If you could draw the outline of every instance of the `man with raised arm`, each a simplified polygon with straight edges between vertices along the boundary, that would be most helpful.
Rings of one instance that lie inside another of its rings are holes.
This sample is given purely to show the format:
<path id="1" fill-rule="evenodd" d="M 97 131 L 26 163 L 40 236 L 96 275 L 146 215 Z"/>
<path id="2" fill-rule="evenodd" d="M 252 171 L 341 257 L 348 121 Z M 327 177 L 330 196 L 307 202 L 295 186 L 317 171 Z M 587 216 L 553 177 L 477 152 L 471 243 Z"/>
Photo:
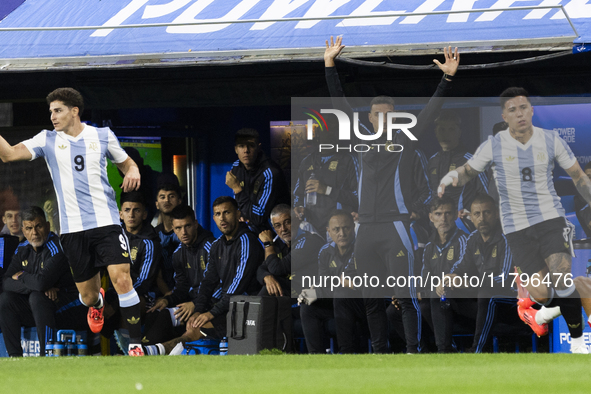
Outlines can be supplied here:
<path id="1" fill-rule="evenodd" d="M 500 95 L 502 117 L 509 127 L 480 145 L 472 159 L 462 166 L 443 177 L 438 192 L 439 196 L 445 193 L 446 186 L 462 186 L 491 166 L 499 193 L 502 226 L 513 255 L 513 259 L 530 295 L 530 299 L 521 298 L 518 303 L 519 316 L 537 332 L 542 331 L 536 326 L 545 324 L 555 317 L 552 307 L 559 306 L 571 334 L 571 353 L 588 353 L 582 334 L 580 296 L 572 280 L 571 265 L 573 226 L 566 220 L 564 211 L 551 180 L 555 161 L 570 175 L 578 191 L 587 202 L 591 201 L 591 182 L 581 168 L 570 148 L 557 132 L 534 127 L 532 121 L 534 111 L 527 90 L 517 87 L 510 87 Z M 532 307 L 535 302 L 547 307 L 538 311 Z"/>
<path id="2" fill-rule="evenodd" d="M 366 273 L 369 277 L 376 276 L 385 281 L 388 275 L 396 277 L 413 275 L 415 258 L 410 233 L 410 224 L 413 202 L 413 161 L 416 142 L 399 130 L 392 133 L 392 141 L 386 141 L 385 133 L 372 143 L 403 145 L 403 151 L 370 150 L 361 154 L 361 174 L 359 182 L 359 224 L 354 252 L 359 274 Z M 434 120 L 443 104 L 442 97 L 447 96 L 451 88 L 452 80 L 459 66 L 459 53 L 444 47 L 445 63 L 433 60 L 444 74 L 432 98 L 417 118 L 417 126 L 412 128 L 412 134 L 418 138 Z M 388 331 L 384 291 L 377 288 L 365 288 L 363 294 L 374 353 L 386 352 Z M 404 288 L 396 288 L 396 296 L 401 306 L 408 353 L 419 353 L 421 315 L 415 288 L 412 284 Z M 327 42 L 324 56 L 326 81 L 334 104 L 351 113 L 351 109 L 345 98 L 336 69 L 334 59 L 343 51 L 342 37 L 337 37 L 336 42 L 331 38 L 331 43 Z M 369 127 L 361 125 L 370 135 L 386 129 L 387 114 L 394 111 L 394 101 L 391 97 L 379 96 L 370 101 Z"/>
<path id="3" fill-rule="evenodd" d="M 98 128 L 82 123 L 80 118 L 84 108 L 84 102 L 81 94 L 73 88 L 58 88 L 46 96 L 53 130 L 44 130 L 32 138 L 12 146 L 0 135 L 0 159 L 4 162 L 31 160 L 41 157 L 45 159 L 52 177 L 59 207 L 61 235 L 61 241 L 80 295 L 80 302 L 89 307 L 88 322 L 91 330 L 96 333 L 101 331 L 103 324 L 104 292 L 101 288 L 100 269 L 106 267 L 114 287 L 118 294 L 122 316 L 129 322 L 130 338 L 129 354 L 133 356 L 143 356 L 140 344 L 140 310 L 139 299 L 130 276 L 130 252 L 127 239 L 121 225 L 114 192 L 108 181 L 106 169 L 106 158 L 110 159 L 125 174 L 122 185 L 123 192 L 139 189 L 140 175 L 137 166 L 121 147 L 114 133 L 108 128 Z"/>

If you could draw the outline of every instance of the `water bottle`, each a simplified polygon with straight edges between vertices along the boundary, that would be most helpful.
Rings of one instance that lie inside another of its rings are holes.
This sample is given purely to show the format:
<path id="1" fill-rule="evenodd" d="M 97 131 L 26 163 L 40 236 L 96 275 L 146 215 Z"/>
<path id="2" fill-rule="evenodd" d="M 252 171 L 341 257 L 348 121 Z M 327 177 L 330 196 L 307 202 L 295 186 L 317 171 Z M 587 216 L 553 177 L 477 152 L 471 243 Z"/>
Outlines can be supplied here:
<path id="1" fill-rule="evenodd" d="M 74 338 L 66 343 L 66 355 L 69 356 L 73 356 L 77 355 L 77 349 L 76 345 L 75 340 Z"/>
<path id="2" fill-rule="evenodd" d="M 228 354 L 228 344 L 227 337 L 222 337 L 224 338 L 220 341 L 219 350 L 219 354 L 220 356 L 224 356 Z"/>
<path id="3" fill-rule="evenodd" d="M 60 357 L 65 355 L 65 348 L 64 343 L 59 341 L 59 337 L 58 340 L 54 345 L 53 349 L 53 353 L 54 357 Z"/>
<path id="4" fill-rule="evenodd" d="M 48 357 L 54 357 L 54 342 L 50 340 L 50 341 L 47 342 L 45 346 L 45 356 Z"/>
<path id="5" fill-rule="evenodd" d="M 446 298 L 446 294 L 445 293 L 441 296 L 440 301 L 440 305 L 441 309 L 446 310 L 450 308 L 450 301 Z"/>
<path id="6" fill-rule="evenodd" d="M 77 355 L 80 356 L 87 356 L 88 354 L 88 347 L 84 340 L 79 336 L 77 336 L 78 340 L 77 341 Z"/>
<path id="7" fill-rule="evenodd" d="M 306 205 L 308 206 L 312 206 L 316 205 L 317 199 L 317 192 L 308 192 L 306 196 Z M 316 180 L 315 174 L 313 171 L 310 175 L 309 180 Z"/>

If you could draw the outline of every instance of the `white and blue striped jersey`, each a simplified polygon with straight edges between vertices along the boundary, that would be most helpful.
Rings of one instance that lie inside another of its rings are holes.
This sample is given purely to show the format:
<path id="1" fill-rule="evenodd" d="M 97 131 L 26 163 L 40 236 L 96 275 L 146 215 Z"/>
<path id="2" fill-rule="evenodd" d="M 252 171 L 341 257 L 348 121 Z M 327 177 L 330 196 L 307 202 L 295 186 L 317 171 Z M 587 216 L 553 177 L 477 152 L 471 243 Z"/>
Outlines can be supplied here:
<path id="1" fill-rule="evenodd" d="M 567 144 L 556 132 L 534 127 L 532 136 L 526 144 L 522 144 L 511 136 L 508 129 L 482 143 L 468 164 L 477 171 L 484 171 L 491 163 L 495 180 L 499 193 L 500 207 L 503 230 L 505 234 L 519 231 L 544 221 L 558 217 L 564 217 L 565 213 L 554 187 L 552 176 L 555 161 L 564 169 L 572 167 L 576 162 L 576 158 Z"/>
<path id="2" fill-rule="evenodd" d="M 122 148 L 113 132 L 108 128 L 96 128 L 85 124 L 83 131 L 75 138 L 70 136 L 63 132 L 44 130 L 32 138 L 22 142 L 32 154 L 32 161 L 38 157 L 44 157 L 51 175 L 58 201 L 61 231 L 62 234 L 89 230 L 110 225 L 120 225 L 120 220 L 114 191 L 109 183 L 107 175 L 107 157 L 114 163 L 120 163 L 126 160 L 128 156 Z"/>

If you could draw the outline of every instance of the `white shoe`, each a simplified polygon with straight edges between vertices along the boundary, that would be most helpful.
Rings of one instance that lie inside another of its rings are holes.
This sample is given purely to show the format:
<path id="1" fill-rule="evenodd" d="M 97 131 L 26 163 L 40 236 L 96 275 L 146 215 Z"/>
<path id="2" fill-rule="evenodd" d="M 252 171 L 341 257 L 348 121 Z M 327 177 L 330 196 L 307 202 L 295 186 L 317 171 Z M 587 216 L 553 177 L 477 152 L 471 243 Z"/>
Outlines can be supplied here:
<path id="1" fill-rule="evenodd" d="M 572 354 L 589 354 L 589 351 L 587 346 L 586 345 L 576 346 L 572 346 L 571 344 L 571 349 L 570 349 Z"/>
<path id="2" fill-rule="evenodd" d="M 184 346 L 182 342 L 179 342 L 172 350 L 169 355 L 172 356 L 181 355 L 184 349 Z"/>

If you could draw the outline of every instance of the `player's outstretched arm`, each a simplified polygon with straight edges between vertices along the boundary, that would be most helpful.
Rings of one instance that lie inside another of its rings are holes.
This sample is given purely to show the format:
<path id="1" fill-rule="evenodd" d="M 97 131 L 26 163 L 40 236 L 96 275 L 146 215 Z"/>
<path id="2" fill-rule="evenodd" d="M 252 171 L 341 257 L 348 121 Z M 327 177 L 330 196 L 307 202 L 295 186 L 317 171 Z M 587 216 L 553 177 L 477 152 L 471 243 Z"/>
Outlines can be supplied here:
<path id="1" fill-rule="evenodd" d="M 450 185 L 454 186 L 462 186 L 464 185 L 477 176 L 480 172 L 474 169 L 467 163 L 455 170 L 451 171 L 442 178 L 438 190 L 438 196 L 442 197 L 445 192 L 445 188 Z"/>
<path id="2" fill-rule="evenodd" d="M 326 40 L 326 49 L 324 55 L 325 67 L 335 67 L 334 59 L 338 56 L 345 47 L 342 43 L 342 36 L 336 36 L 336 43 L 333 39 L 333 35 L 330 38 L 330 45 L 328 40 Z"/>
<path id="3" fill-rule="evenodd" d="M 32 156 L 29 150 L 25 146 L 24 144 L 20 143 L 12 147 L 1 135 L 0 137 L 0 159 L 5 163 L 9 162 L 18 161 L 31 160 Z"/>
<path id="4" fill-rule="evenodd" d="M 591 181 L 583 171 L 577 161 L 573 166 L 565 170 L 572 179 L 578 191 L 585 200 L 586 202 L 591 204 Z"/>
<path id="5" fill-rule="evenodd" d="M 129 157 L 124 161 L 116 164 L 120 171 L 125 175 L 123 180 L 122 187 L 123 192 L 127 192 L 140 189 L 141 178 L 139 170 L 135 162 Z"/>
<path id="6" fill-rule="evenodd" d="M 447 47 L 444 47 L 444 53 L 445 61 L 443 64 L 436 59 L 433 59 L 433 61 L 446 75 L 450 76 L 454 76 L 458 69 L 460 61 L 460 55 L 457 46 L 453 52 L 451 46 Z"/>

